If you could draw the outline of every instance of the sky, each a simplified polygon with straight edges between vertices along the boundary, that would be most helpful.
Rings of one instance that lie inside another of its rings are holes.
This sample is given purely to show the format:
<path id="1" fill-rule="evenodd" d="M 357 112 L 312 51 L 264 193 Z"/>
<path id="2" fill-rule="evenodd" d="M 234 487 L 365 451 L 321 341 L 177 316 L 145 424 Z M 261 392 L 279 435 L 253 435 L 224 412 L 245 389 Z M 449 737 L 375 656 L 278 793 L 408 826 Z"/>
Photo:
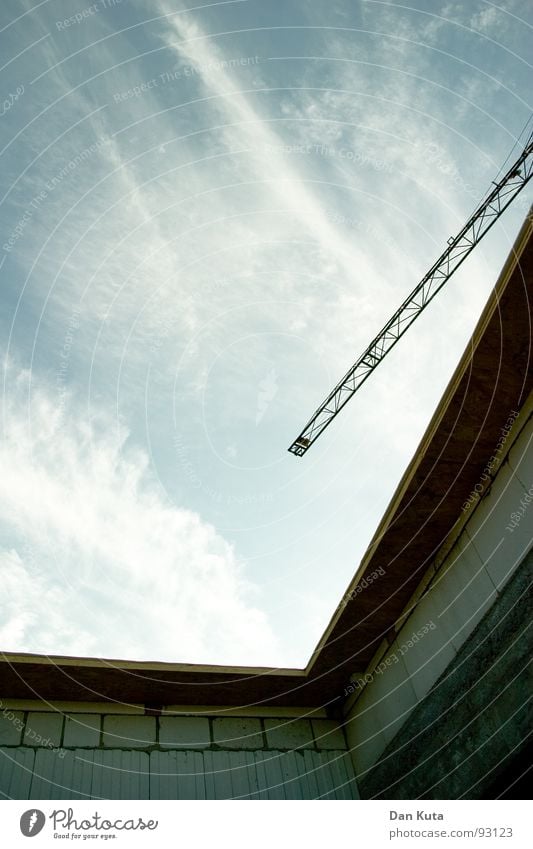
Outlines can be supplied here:
<path id="1" fill-rule="evenodd" d="M 302 459 L 286 451 L 314 411 L 467 220 L 507 161 L 518 157 L 531 111 L 533 6 L 528 0 L 383 2 L 376 0 L 230 0 L 194 5 L 183 0 L 2 0 L 0 8 L 1 104 L 0 113 L 0 347 L 2 362 L 0 469 L 0 650 L 178 662 L 304 667 L 353 575 L 456 367 L 533 197 L 528 186 L 331 426 Z"/>

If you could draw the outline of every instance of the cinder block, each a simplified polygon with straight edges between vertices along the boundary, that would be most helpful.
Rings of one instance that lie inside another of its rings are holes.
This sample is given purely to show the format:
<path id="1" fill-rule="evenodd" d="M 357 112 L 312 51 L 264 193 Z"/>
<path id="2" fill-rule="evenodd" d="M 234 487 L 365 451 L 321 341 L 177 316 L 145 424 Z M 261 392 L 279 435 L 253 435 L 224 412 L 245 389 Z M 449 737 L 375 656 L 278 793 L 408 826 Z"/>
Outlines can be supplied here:
<path id="1" fill-rule="evenodd" d="M 365 688 L 348 715 L 345 727 L 349 748 L 356 771 L 358 776 L 375 763 L 387 745 L 410 715 L 418 700 L 397 643 L 392 643 L 390 655 L 400 659 L 388 667 L 382 675 L 376 674 L 370 684 Z"/>
<path id="2" fill-rule="evenodd" d="M 496 592 L 494 586 L 487 573 L 475 548 L 471 543 L 467 534 L 462 534 L 437 580 L 434 590 L 438 613 L 434 620 L 438 627 L 446 629 L 450 635 L 453 645 L 458 651 L 496 599 Z"/>
<path id="3" fill-rule="evenodd" d="M 397 635 L 396 649 L 405 666 L 418 699 L 424 698 L 435 682 L 455 656 L 456 652 L 453 640 L 456 633 L 465 623 L 452 616 L 453 600 L 453 571 L 451 577 L 452 594 L 450 598 L 450 581 L 443 582 L 444 566 L 442 574 L 426 595 L 424 595 Z M 452 570 L 460 570 L 461 566 L 457 560 L 460 551 L 456 547 L 449 555 Z M 441 617 L 441 613 L 448 604 L 451 608 L 446 616 Z M 466 614 L 466 619 L 471 615 L 471 611 Z M 383 674 L 387 675 L 387 668 Z"/>
<path id="4" fill-rule="evenodd" d="M 104 746 L 111 748 L 127 749 L 142 748 L 155 744 L 156 740 L 156 726 L 155 717 L 143 716 L 109 715 L 105 715 L 103 727 L 104 732 L 103 737 Z"/>
<path id="5" fill-rule="evenodd" d="M 93 765 L 92 760 L 93 753 L 86 750 L 62 750 L 58 753 L 50 750 L 41 749 L 36 753 L 34 774 L 31 785 L 31 799 L 91 799 L 91 789 Z"/>
<path id="6" fill-rule="evenodd" d="M 314 748 L 314 740 L 310 721 L 306 719 L 301 719 L 290 721 L 283 719 L 265 719 L 265 726 L 267 741 L 269 748 L 281 750 L 286 749 L 291 750 L 305 748 Z"/>
<path id="7" fill-rule="evenodd" d="M 23 719 L 24 715 L 22 711 L 12 711 L 7 708 L 3 708 L 0 714 L 0 745 L 19 745 L 24 724 Z"/>
<path id="8" fill-rule="evenodd" d="M 203 753 L 192 751 L 171 751 L 167 752 L 153 751 L 150 755 L 150 799 L 175 800 L 188 799 L 205 799 L 205 780 L 204 757 Z"/>
<path id="9" fill-rule="evenodd" d="M 63 722 L 63 715 L 59 713 L 37 712 L 29 712 L 22 741 L 23 745 L 34 746 L 43 746 L 48 748 L 59 747 L 60 745 Z"/>
<path id="10" fill-rule="evenodd" d="M 0 749 L 0 799 L 8 799 L 23 800 L 28 799 L 32 780 L 35 756 L 35 750 L 21 747 L 14 749 L 10 748 Z"/>
<path id="11" fill-rule="evenodd" d="M 214 742 L 218 745 L 224 748 L 239 749 L 263 749 L 263 741 L 260 720 L 253 718 L 218 718 L 213 720 L 213 728 Z"/>
<path id="12" fill-rule="evenodd" d="M 94 714 L 85 714 L 81 713 L 65 717 L 64 741 L 63 745 L 66 747 L 98 747 L 100 743 L 100 738 L 101 716 Z"/>
<path id="13" fill-rule="evenodd" d="M 533 426 L 533 421 L 530 420 L 521 433 L 513 445 L 509 454 L 508 461 L 512 469 L 522 484 L 526 492 L 533 482 L 533 452 L 532 448 Z"/>
<path id="14" fill-rule="evenodd" d="M 254 753 L 254 758 L 257 764 L 258 786 L 260 793 L 259 798 L 265 798 L 271 800 L 285 800 L 287 797 L 285 790 L 286 781 L 282 767 L 282 765 L 289 756 L 286 752 L 264 751 Z M 306 756 L 317 754 L 308 750 L 304 750 L 297 755 L 305 763 Z"/>
<path id="15" fill-rule="evenodd" d="M 335 720 L 323 719 L 313 719 L 312 724 L 316 745 L 319 750 L 346 750 L 346 743 L 343 731 L 341 727 Z"/>
<path id="16" fill-rule="evenodd" d="M 319 798 L 333 798 L 342 800 L 355 799 L 360 799 L 352 761 L 347 753 L 321 752 L 318 756 L 322 762 L 328 763 L 328 768 L 320 770 L 324 776 L 322 780 L 326 779 L 327 785 L 327 789 L 326 793 L 321 794 Z"/>
<path id="17" fill-rule="evenodd" d="M 148 800 L 150 796 L 150 782 L 149 753 L 135 750 L 126 751 L 117 749 L 111 750 L 98 749 L 91 752 L 93 761 L 91 792 L 93 798 L 105 799 L 140 800 Z M 138 717 L 142 719 L 153 717 Z"/>
<path id="18" fill-rule="evenodd" d="M 235 799 L 257 799 L 259 791 L 256 763 L 258 755 L 265 753 L 261 750 L 251 751 L 215 752 L 212 754 L 224 754 L 228 756 L 231 766 L 231 774 L 232 796 Z"/>
<path id="19" fill-rule="evenodd" d="M 217 800 L 221 799 L 225 800 L 233 798 L 233 792 L 231 776 L 233 764 L 232 761 L 232 752 L 207 750 L 203 755 L 205 774 L 205 787 L 206 799 Z"/>
<path id="20" fill-rule="evenodd" d="M 203 717 L 170 717 L 166 716 L 160 718 L 160 723 L 159 742 L 162 747 L 167 748 L 182 748 L 195 749 L 204 748 L 210 745 L 210 737 L 209 722 L 207 718 Z"/>
<path id="21" fill-rule="evenodd" d="M 526 492 L 523 485 L 508 463 L 504 463 L 500 469 L 490 491 L 481 501 L 474 511 L 466 527 L 467 533 L 496 588 L 501 589 L 509 579 L 531 545 L 531 518 L 533 514 L 533 503 L 528 505 L 524 500 Z"/>

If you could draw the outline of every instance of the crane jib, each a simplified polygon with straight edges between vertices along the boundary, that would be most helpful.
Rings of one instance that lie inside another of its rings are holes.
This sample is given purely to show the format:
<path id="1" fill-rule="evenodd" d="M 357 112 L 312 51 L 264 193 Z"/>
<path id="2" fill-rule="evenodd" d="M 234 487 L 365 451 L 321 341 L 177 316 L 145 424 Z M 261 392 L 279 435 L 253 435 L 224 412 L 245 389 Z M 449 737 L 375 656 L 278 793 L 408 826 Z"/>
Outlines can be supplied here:
<path id="1" fill-rule="evenodd" d="M 288 450 L 298 456 L 302 456 L 326 428 L 418 317 L 533 176 L 533 132 L 519 157 L 490 191 L 458 234 L 448 240 L 448 246 L 431 268 L 404 301 L 391 318 L 318 408 Z"/>

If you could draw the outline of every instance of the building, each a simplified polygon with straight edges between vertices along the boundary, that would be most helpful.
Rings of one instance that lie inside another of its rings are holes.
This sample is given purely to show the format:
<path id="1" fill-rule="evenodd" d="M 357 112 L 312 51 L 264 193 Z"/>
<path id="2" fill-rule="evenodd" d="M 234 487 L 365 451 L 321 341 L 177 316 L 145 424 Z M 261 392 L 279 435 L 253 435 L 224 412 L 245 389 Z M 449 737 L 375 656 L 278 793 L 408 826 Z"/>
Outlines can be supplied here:
<path id="1" fill-rule="evenodd" d="M 531 309 L 533 262 L 533 216 L 529 213 L 463 357 L 353 579 L 305 669 L 276 669 L 131 662 L 22 654 L 3 655 L 0 662 L 0 793 L 13 799 L 341 798 L 490 798 L 519 796 L 529 760 L 526 742 L 529 730 L 527 665 L 533 507 Z"/>

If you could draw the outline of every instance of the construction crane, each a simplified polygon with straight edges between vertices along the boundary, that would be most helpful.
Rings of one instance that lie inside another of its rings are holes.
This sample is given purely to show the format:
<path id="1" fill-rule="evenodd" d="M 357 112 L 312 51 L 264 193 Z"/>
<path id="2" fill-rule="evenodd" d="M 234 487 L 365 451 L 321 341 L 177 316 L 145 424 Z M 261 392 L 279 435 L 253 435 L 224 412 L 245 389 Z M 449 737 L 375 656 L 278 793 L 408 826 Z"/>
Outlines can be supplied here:
<path id="1" fill-rule="evenodd" d="M 288 450 L 298 456 L 302 456 L 331 423 L 341 410 L 440 290 L 533 176 L 533 133 L 531 133 L 521 154 L 501 179 L 493 183 L 493 187 L 455 238 L 448 239 L 448 247 L 396 311 L 392 317 L 372 341 L 350 369 L 318 408 Z"/>

